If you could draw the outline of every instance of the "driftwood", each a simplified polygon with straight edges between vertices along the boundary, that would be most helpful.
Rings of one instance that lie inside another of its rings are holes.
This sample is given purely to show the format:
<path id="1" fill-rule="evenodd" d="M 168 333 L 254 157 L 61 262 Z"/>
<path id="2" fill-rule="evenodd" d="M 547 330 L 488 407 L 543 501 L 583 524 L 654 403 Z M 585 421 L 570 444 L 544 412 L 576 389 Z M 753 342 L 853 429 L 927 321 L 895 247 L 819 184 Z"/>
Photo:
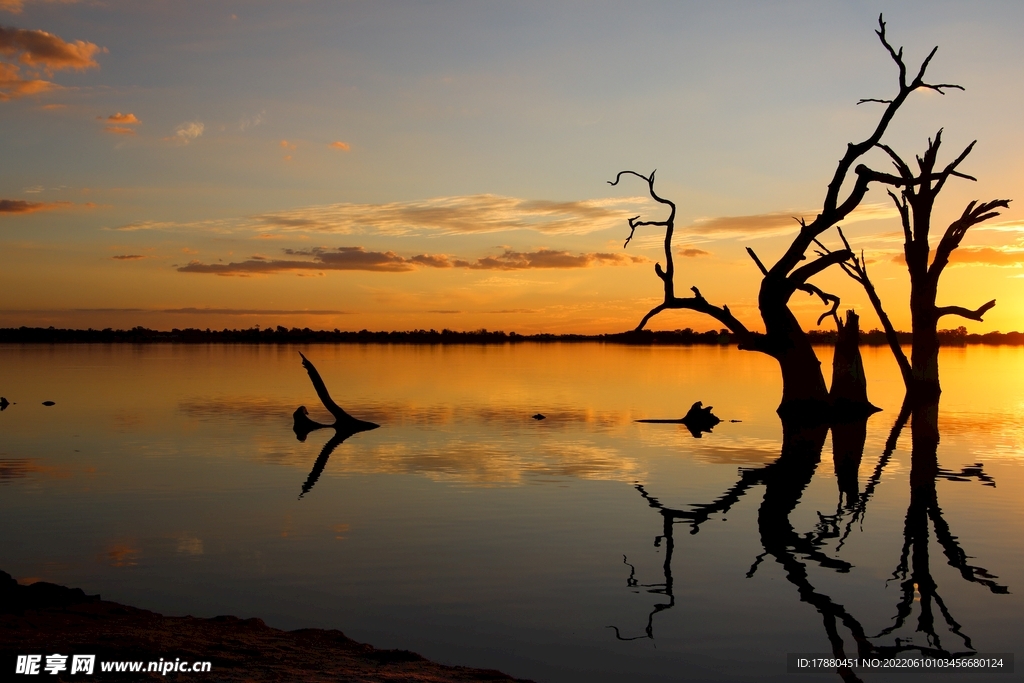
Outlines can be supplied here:
<path id="1" fill-rule="evenodd" d="M 379 428 L 378 424 L 357 419 L 353 417 L 336 404 L 330 395 L 323 380 L 314 365 L 300 352 L 303 366 L 306 370 L 317 394 L 324 406 L 335 418 L 335 422 L 331 424 L 318 423 L 308 417 L 308 411 L 305 406 L 299 406 L 293 414 L 294 422 L 293 429 L 300 441 L 304 441 L 309 432 L 323 428 L 333 428 L 340 433 L 345 433 L 346 437 L 359 432 Z"/>
<path id="2" fill-rule="evenodd" d="M 644 423 L 675 424 L 684 424 L 695 438 L 701 438 L 703 432 L 711 433 L 713 427 L 720 423 L 721 419 L 712 413 L 713 406 L 703 407 L 701 401 L 697 401 L 690 408 L 684 417 L 677 419 L 647 419 L 637 420 L 637 422 Z"/>
<path id="3" fill-rule="evenodd" d="M 325 424 L 317 422 L 308 417 L 308 411 L 305 406 L 299 406 L 293 414 L 294 421 L 293 429 L 299 441 L 305 441 L 307 435 L 312 431 L 324 428 L 335 428 L 335 434 L 322 448 L 306 481 L 303 485 L 300 498 L 310 491 L 326 466 L 330 456 L 339 445 L 355 433 L 379 428 L 378 424 L 354 418 L 341 408 L 331 397 L 323 380 L 313 364 L 300 352 L 303 366 L 306 370 L 317 394 L 324 406 L 335 418 L 334 424 Z"/>

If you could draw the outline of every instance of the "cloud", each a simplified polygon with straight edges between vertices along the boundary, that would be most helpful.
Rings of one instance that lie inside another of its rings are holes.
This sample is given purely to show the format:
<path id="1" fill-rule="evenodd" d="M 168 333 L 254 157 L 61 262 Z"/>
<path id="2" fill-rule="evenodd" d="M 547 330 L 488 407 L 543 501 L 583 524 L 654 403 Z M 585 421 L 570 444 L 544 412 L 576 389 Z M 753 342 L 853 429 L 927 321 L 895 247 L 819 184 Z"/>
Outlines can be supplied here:
<path id="1" fill-rule="evenodd" d="M 113 134 L 122 135 L 134 135 L 137 133 L 134 129 L 123 126 L 105 126 L 104 130 Z"/>
<path id="2" fill-rule="evenodd" d="M 108 116 L 106 120 L 112 123 L 123 125 L 136 125 L 142 122 L 132 113 L 125 114 L 118 112 L 109 116 Z"/>
<path id="3" fill-rule="evenodd" d="M 32 202 L 21 200 L 16 200 L 0 199 L 0 214 L 5 213 L 31 213 L 35 212 L 55 209 L 64 206 L 70 205 L 70 202 L 63 201 L 59 202 Z"/>
<path id="4" fill-rule="evenodd" d="M 692 248 L 684 248 L 679 250 L 677 254 L 684 257 L 693 257 L 706 256 L 710 255 L 710 252 L 700 249 L 690 247 Z"/>
<path id="5" fill-rule="evenodd" d="M 163 309 L 159 310 L 160 313 L 181 314 L 201 314 L 247 316 L 255 315 L 347 315 L 352 312 L 339 310 L 313 310 L 261 309 L 202 308 L 187 308 Z"/>
<path id="6" fill-rule="evenodd" d="M 260 113 L 249 117 L 243 117 L 240 121 L 238 126 L 239 130 L 243 132 L 248 129 L 256 127 L 265 122 L 265 111 L 261 111 Z"/>
<path id="7" fill-rule="evenodd" d="M 281 140 L 279 144 L 281 148 L 288 150 L 295 150 L 297 147 L 297 143 L 291 143 L 287 140 Z"/>
<path id="8" fill-rule="evenodd" d="M 548 269 L 554 268 L 561 269 L 583 268 L 598 265 L 624 265 L 647 262 L 645 257 L 613 253 L 587 253 L 574 255 L 566 251 L 542 249 L 534 252 L 518 252 L 507 249 L 501 256 L 481 258 L 474 262 L 456 261 L 455 266 L 473 269 L 498 270 Z"/>
<path id="9" fill-rule="evenodd" d="M 93 43 L 82 41 L 67 42 L 57 36 L 44 31 L 22 29 L 0 26 L 0 53 L 8 58 L 16 58 L 21 64 L 50 71 L 63 70 L 83 70 L 100 66 L 95 59 L 96 55 L 107 51 Z"/>
<path id="10" fill-rule="evenodd" d="M 291 233 L 362 234 L 401 236 L 416 234 L 481 234 L 505 231 L 527 230 L 550 234 L 582 235 L 608 229 L 617 229 L 627 234 L 626 217 L 638 214 L 638 206 L 650 201 L 640 197 L 559 202 L 492 195 L 470 195 L 381 204 L 357 204 L 349 203 L 314 206 L 228 219 L 219 219 L 178 223 L 145 221 L 112 228 L 116 230 L 197 230 L 227 234 L 246 232 L 281 234 Z"/>
<path id="11" fill-rule="evenodd" d="M 381 204 L 339 204 L 309 207 L 287 211 L 257 215 L 248 218 L 264 229 L 268 226 L 285 230 L 342 234 L 372 233 L 377 234 L 402 235 L 420 232 L 434 232 L 444 234 L 474 234 L 518 230 L 533 230 L 549 234 L 585 234 L 625 225 L 625 219 L 631 210 L 635 210 L 639 198 L 571 201 L 530 200 L 512 197 L 484 194 Z"/>
<path id="12" fill-rule="evenodd" d="M 987 265 L 1003 267 L 1018 267 L 1024 264 L 1024 249 L 1008 247 L 960 247 L 951 254 L 950 265 Z"/>
<path id="13" fill-rule="evenodd" d="M 343 151 L 350 151 L 351 148 L 349 144 L 342 141 L 332 141 L 327 147 Z"/>
<path id="14" fill-rule="evenodd" d="M 205 128 L 204 123 L 197 121 L 183 123 L 178 125 L 175 130 L 174 136 L 165 139 L 173 141 L 183 145 L 187 144 L 201 136 Z"/>
<path id="15" fill-rule="evenodd" d="M 7 11 L 14 14 L 20 14 L 24 7 L 25 2 L 30 0 L 0 0 L 0 10 Z M 41 0 L 42 2 L 54 4 L 75 4 L 81 0 Z"/>
<path id="16" fill-rule="evenodd" d="M 812 221 L 817 215 L 815 211 L 781 211 L 772 213 L 744 216 L 698 218 L 689 226 L 683 228 L 680 232 L 696 234 L 711 238 L 741 238 L 764 237 L 791 234 L 799 229 L 798 219 L 802 218 L 808 222 Z M 894 217 L 898 215 L 896 210 L 892 205 L 881 203 L 879 204 L 863 204 L 854 209 L 840 225 L 876 220 Z"/>
<path id="17" fill-rule="evenodd" d="M 400 272 L 412 270 L 414 266 L 405 259 L 392 252 L 369 252 L 360 247 L 342 247 L 335 251 L 329 251 L 317 248 L 309 252 L 284 251 L 290 255 L 312 255 L 315 260 L 309 261 L 257 258 L 237 263 L 219 264 L 204 264 L 196 260 L 191 261 L 188 265 L 178 268 L 178 272 L 203 273 L 230 275 L 265 274 L 289 271 L 314 270 L 350 270 L 380 272 Z"/>
<path id="18" fill-rule="evenodd" d="M 568 269 L 608 265 L 626 265 L 648 261 L 645 257 L 606 253 L 592 253 L 572 254 L 566 251 L 543 249 L 531 252 L 504 251 L 501 255 L 469 260 L 443 255 L 422 254 L 406 258 L 391 251 L 385 252 L 366 251 L 363 247 L 342 247 L 332 250 L 320 247 L 307 250 L 284 249 L 285 256 L 309 256 L 313 260 L 277 259 L 255 256 L 243 262 L 205 264 L 196 260 L 176 269 L 180 272 L 234 275 L 268 274 L 292 271 L 323 271 L 328 270 L 386 272 L 406 272 L 422 267 L 443 269 L 458 268 L 485 270 Z"/>
<path id="19" fill-rule="evenodd" d="M 5 101 L 29 95 L 39 94 L 60 87 L 49 81 L 21 77 L 20 70 L 17 66 L 0 62 L 0 101 Z"/>
<path id="20" fill-rule="evenodd" d="M 1010 246 L 1000 247 L 962 246 L 953 251 L 949 260 L 950 266 L 963 265 L 983 265 L 1001 267 L 1019 267 L 1024 265 L 1024 249 Z M 892 256 L 892 261 L 902 265 L 906 265 L 905 254 L 901 251 Z M 929 261 L 934 255 L 934 248 L 929 255 Z"/>
<path id="21" fill-rule="evenodd" d="M 112 259 L 117 260 L 121 260 L 125 261 L 130 260 L 137 260 L 147 258 L 143 255 L 133 254 L 126 254 L 124 255 L 116 255 L 111 257 Z"/>

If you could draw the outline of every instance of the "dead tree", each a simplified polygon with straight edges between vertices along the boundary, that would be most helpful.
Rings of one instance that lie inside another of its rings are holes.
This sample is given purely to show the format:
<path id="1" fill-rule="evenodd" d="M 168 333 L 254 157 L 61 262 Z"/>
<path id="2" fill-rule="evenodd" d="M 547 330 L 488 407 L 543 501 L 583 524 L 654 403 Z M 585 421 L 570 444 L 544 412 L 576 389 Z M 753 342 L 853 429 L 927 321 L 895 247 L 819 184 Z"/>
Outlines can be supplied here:
<path id="1" fill-rule="evenodd" d="M 937 49 L 933 49 L 922 63 L 916 75 L 909 79 L 902 48 L 895 50 L 886 38 L 885 23 L 880 15 L 877 36 L 899 70 L 899 91 L 892 99 L 866 99 L 859 102 L 880 102 L 886 106 L 871 134 L 861 142 L 849 144 L 828 185 L 821 211 L 812 222 L 801 220 L 799 232 L 781 258 L 769 269 L 749 247 L 748 252 L 762 273 L 758 304 L 765 332 L 753 332 L 734 316 L 727 306 L 717 306 L 707 301 L 696 287 L 691 287 L 692 297 L 676 297 L 673 243 L 676 205 L 655 192 L 655 174 L 643 175 L 634 171 L 621 171 L 610 184 L 617 185 L 623 175 L 634 175 L 644 180 L 653 199 L 669 208 L 669 216 L 663 220 L 640 220 L 640 216 L 629 219 L 630 233 L 624 246 L 628 245 L 638 227 L 650 226 L 664 228 L 665 268 L 658 262 L 654 270 L 663 283 L 664 300 L 645 315 L 636 329 L 641 331 L 651 318 L 665 310 L 676 309 L 693 310 L 710 316 L 726 327 L 737 337 L 740 348 L 765 353 L 779 361 L 783 382 L 783 393 L 779 414 L 820 420 L 831 414 L 831 404 L 819 361 L 808 338 L 787 304 L 797 290 L 817 296 L 830 308 L 818 320 L 831 316 L 837 319 L 839 298 L 810 283 L 810 279 L 830 266 L 847 261 L 854 254 L 848 249 L 819 254 L 814 260 L 802 265 L 808 250 L 820 235 L 846 217 L 860 204 L 871 182 L 878 180 L 878 174 L 862 164 L 854 166 L 858 160 L 878 145 L 890 122 L 911 93 L 919 89 L 928 89 L 943 93 L 945 88 L 963 89 L 953 84 L 932 84 L 924 80 L 927 68 Z M 846 197 L 841 196 L 842 187 L 852 173 L 856 178 Z"/>
<path id="2" fill-rule="evenodd" d="M 959 306 L 938 306 L 936 302 L 939 280 L 952 255 L 970 228 L 1000 214 L 995 209 L 1008 207 L 1009 200 L 971 201 L 959 218 L 949 224 L 942 236 L 929 263 L 931 252 L 929 238 L 935 198 L 951 176 L 972 180 L 977 179 L 956 170 L 975 145 L 974 141 L 954 160 L 938 171 L 936 165 L 942 130 L 929 143 L 924 155 L 916 158 L 919 171 L 916 175 L 907 163 L 888 146 L 879 145 L 892 159 L 898 175 L 874 174 L 879 181 L 901 189 L 899 197 L 890 189 L 889 194 L 900 214 L 904 237 L 904 254 L 911 284 L 910 303 L 913 341 L 910 360 L 899 344 L 895 330 L 868 275 L 864 258 L 855 256 L 840 264 L 844 271 L 863 286 L 885 330 L 888 342 L 900 368 L 909 395 L 916 400 L 933 400 L 940 394 L 938 359 L 939 344 L 938 323 L 945 315 L 955 315 L 981 322 L 983 315 L 996 304 L 994 299 L 972 310 Z M 852 250 L 840 229 L 845 254 Z"/>

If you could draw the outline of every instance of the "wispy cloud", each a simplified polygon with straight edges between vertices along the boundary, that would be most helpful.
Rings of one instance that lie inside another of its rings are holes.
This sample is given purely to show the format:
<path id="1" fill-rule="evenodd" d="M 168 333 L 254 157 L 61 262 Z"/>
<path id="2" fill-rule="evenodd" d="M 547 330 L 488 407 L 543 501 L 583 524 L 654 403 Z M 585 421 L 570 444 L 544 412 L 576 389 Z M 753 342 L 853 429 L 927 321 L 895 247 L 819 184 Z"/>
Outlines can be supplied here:
<path id="1" fill-rule="evenodd" d="M 249 219 L 265 227 L 287 230 L 341 234 L 369 233 L 399 235 L 426 232 L 446 234 L 466 234 L 521 230 L 533 230 L 550 234 L 584 234 L 619 226 L 627 214 L 640 201 L 636 198 L 571 201 L 564 202 L 526 199 L 486 194 L 435 198 L 427 200 L 378 204 L 339 204 L 309 207 L 254 216 Z"/>
<path id="2" fill-rule="evenodd" d="M 15 14 L 20 14 L 22 11 L 26 2 L 30 2 L 33 0 L 0 0 L 0 11 L 6 11 Z M 50 4 L 75 4 L 81 0 L 34 0 L 37 2 L 42 2 Z"/>
<path id="3" fill-rule="evenodd" d="M 695 257 L 706 256 L 710 255 L 710 252 L 697 248 L 694 248 L 684 248 L 679 250 L 677 254 L 684 257 Z"/>
<path id="4" fill-rule="evenodd" d="M 957 264 L 964 265 L 987 265 L 1005 267 L 1018 267 L 1024 264 L 1024 249 L 1012 247 L 960 247 L 951 254 L 950 261 L 951 265 Z"/>
<path id="5" fill-rule="evenodd" d="M 699 218 L 690 225 L 680 230 L 681 234 L 696 234 L 711 238 L 742 238 L 765 237 L 790 234 L 796 232 L 799 228 L 798 219 L 804 219 L 809 222 L 815 218 L 816 211 L 780 211 L 771 213 L 743 216 L 732 216 Z M 898 215 L 894 207 L 889 204 L 879 203 L 877 204 L 862 204 L 849 214 L 842 224 L 848 224 L 894 217 Z"/>
<path id="6" fill-rule="evenodd" d="M 111 257 L 111 259 L 124 261 L 144 259 L 146 258 L 146 256 L 137 254 L 125 254 L 123 255 L 115 255 Z"/>
<path id="7" fill-rule="evenodd" d="M 66 201 L 56 202 L 34 202 L 19 200 L 0 199 L 0 214 L 4 213 L 21 214 L 49 210 L 71 205 L 71 203 Z"/>
<path id="8" fill-rule="evenodd" d="M 265 111 L 263 111 L 253 116 L 246 116 L 241 119 L 238 125 L 238 129 L 243 132 L 250 128 L 254 128 L 264 123 L 266 119 L 265 115 Z"/>
<path id="9" fill-rule="evenodd" d="M 105 126 L 104 130 L 110 133 L 120 135 L 134 135 L 137 133 L 134 129 L 124 126 Z"/>
<path id="10" fill-rule="evenodd" d="M 159 313 L 180 314 L 191 314 L 230 315 L 242 316 L 261 315 L 349 315 L 351 311 L 335 310 L 273 309 L 245 309 L 223 308 L 197 308 L 187 307 L 183 308 L 159 309 Z"/>
<path id="11" fill-rule="evenodd" d="M 226 233 L 253 232 L 343 234 L 367 234 L 397 236 L 420 234 L 481 234 L 505 231 L 528 230 L 549 234 L 570 234 L 581 235 L 611 228 L 622 229 L 625 225 L 625 217 L 636 214 L 638 206 L 650 201 L 641 197 L 585 200 L 564 202 L 526 199 L 494 195 L 469 195 L 380 204 L 362 204 L 348 203 L 313 206 L 236 218 L 179 223 L 150 221 L 139 221 L 112 229 L 119 230 L 197 230 Z"/>
<path id="12" fill-rule="evenodd" d="M 177 126 L 173 136 L 164 139 L 178 143 L 177 144 L 183 145 L 188 144 L 202 135 L 205 129 L 204 124 L 199 121 L 183 122 Z"/>
<path id="13" fill-rule="evenodd" d="M 341 141 L 332 141 L 328 146 L 329 148 L 336 149 L 342 151 L 350 151 L 351 147 L 348 143 Z"/>
<path id="14" fill-rule="evenodd" d="M 310 260 L 284 259 L 271 259 L 257 255 L 245 261 L 229 263 L 204 263 L 195 260 L 177 269 L 179 272 L 230 275 L 270 274 L 291 271 L 336 271 L 406 272 L 422 267 L 443 269 L 458 268 L 486 270 L 568 269 L 607 265 L 626 265 L 648 261 L 645 257 L 606 253 L 585 253 L 575 254 L 565 251 L 545 249 L 529 252 L 506 250 L 500 255 L 473 259 L 462 259 L 442 254 L 421 254 L 405 258 L 391 251 L 383 252 L 367 251 L 362 247 L 340 247 L 334 250 L 317 247 L 308 250 L 284 249 L 285 256 L 307 256 Z"/>
<path id="15" fill-rule="evenodd" d="M 5 314 L 17 313 L 50 314 L 72 313 L 77 314 L 108 313 L 139 313 L 162 314 L 201 315 L 250 316 L 261 315 L 350 315 L 352 311 L 336 310 L 276 309 L 204 308 L 182 307 L 184 308 L 158 308 L 154 309 L 136 308 L 77 308 L 55 309 L 0 309 L 0 313 Z"/>
<path id="16" fill-rule="evenodd" d="M 1002 267 L 1017 267 L 1024 266 L 1024 250 L 1019 246 L 961 246 L 952 252 L 949 260 L 950 266 L 963 265 L 982 265 Z M 903 265 L 907 264 L 903 250 L 893 254 L 891 258 L 893 262 Z M 934 248 L 929 255 L 929 261 L 934 257 Z"/>

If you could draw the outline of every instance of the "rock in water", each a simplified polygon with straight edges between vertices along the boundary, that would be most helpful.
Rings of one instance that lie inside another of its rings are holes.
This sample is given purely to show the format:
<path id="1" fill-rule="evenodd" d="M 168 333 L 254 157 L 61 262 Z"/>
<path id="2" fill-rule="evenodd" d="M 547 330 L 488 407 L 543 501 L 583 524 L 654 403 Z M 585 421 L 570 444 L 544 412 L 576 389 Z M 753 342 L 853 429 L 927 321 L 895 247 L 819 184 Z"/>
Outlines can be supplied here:
<path id="1" fill-rule="evenodd" d="M 55 402 L 53 401 L 44 401 L 42 404 L 42 405 L 47 406 L 51 406 L 55 405 Z"/>
<path id="2" fill-rule="evenodd" d="M 0 396 L 0 411 L 5 410 L 10 404 L 8 400 L 4 397 Z"/>
<path id="3" fill-rule="evenodd" d="M 546 419 L 546 416 L 540 413 L 533 415 L 531 419 L 540 420 Z"/>

